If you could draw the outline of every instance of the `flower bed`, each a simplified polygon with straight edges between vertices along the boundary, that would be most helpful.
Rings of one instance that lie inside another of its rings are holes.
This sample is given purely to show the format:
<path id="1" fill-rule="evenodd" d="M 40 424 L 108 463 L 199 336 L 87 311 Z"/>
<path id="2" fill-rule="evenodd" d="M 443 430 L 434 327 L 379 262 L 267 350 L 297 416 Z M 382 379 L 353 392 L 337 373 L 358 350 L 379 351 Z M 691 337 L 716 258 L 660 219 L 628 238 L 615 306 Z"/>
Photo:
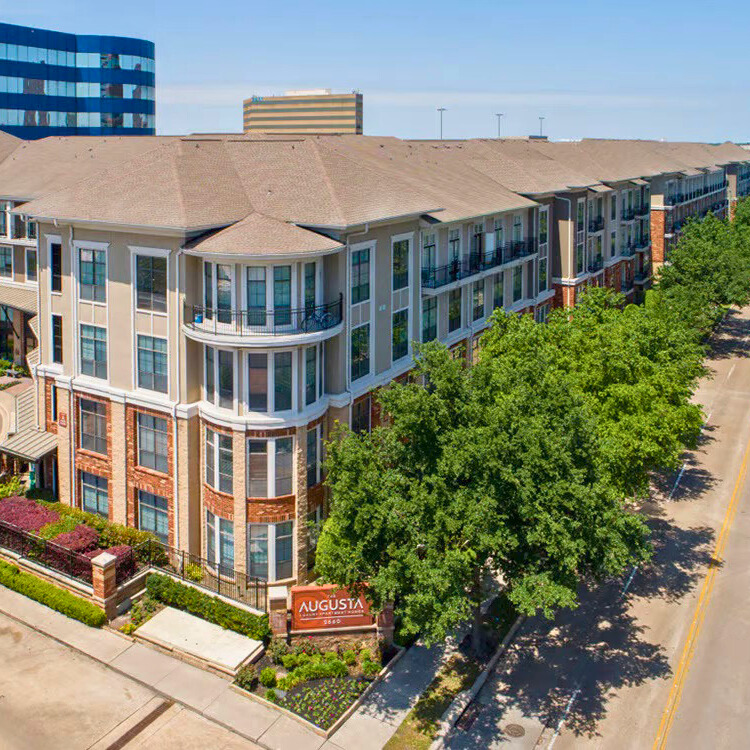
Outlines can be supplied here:
<path id="1" fill-rule="evenodd" d="M 291 648 L 284 641 L 274 640 L 260 661 L 241 670 L 234 679 L 237 685 L 293 713 L 325 730 L 329 729 L 355 702 L 381 670 L 381 661 L 367 648 L 349 648 L 323 653 L 311 642 L 302 642 Z"/>

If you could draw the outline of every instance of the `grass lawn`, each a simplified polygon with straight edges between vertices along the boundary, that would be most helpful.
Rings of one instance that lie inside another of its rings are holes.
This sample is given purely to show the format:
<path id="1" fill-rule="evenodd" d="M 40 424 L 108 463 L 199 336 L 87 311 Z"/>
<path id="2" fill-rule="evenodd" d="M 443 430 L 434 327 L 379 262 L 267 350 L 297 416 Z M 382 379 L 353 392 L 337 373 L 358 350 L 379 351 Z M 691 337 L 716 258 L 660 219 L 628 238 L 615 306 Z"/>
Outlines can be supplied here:
<path id="1" fill-rule="evenodd" d="M 385 746 L 384 750 L 427 750 L 434 739 L 441 716 L 459 693 L 470 688 L 480 673 L 484 665 L 474 659 L 468 654 L 459 651 L 449 659 L 424 692 L 414 707 Z M 508 631 L 517 616 L 507 597 L 500 596 L 493 601 L 484 618 L 489 640 L 494 641 L 493 652 Z"/>

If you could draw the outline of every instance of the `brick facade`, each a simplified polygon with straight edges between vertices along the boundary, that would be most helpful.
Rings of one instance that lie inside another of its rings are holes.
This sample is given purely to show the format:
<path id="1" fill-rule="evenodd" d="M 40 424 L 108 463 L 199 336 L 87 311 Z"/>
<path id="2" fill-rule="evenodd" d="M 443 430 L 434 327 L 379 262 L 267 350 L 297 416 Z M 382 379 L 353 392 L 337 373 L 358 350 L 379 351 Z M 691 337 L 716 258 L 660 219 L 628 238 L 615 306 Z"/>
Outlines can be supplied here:
<path id="1" fill-rule="evenodd" d="M 168 541 L 170 546 L 174 546 L 175 533 L 174 524 L 175 513 L 174 504 L 174 431 L 173 420 L 166 413 L 139 407 L 125 406 L 126 435 L 130 438 L 126 441 L 126 461 L 127 525 L 135 527 L 139 526 L 138 509 L 138 495 L 139 489 L 167 499 L 169 524 Z M 167 453 L 168 473 L 164 473 L 138 464 L 138 414 L 145 414 L 167 420 Z"/>
<path id="2" fill-rule="evenodd" d="M 655 266 L 659 266 L 663 264 L 666 257 L 665 236 L 665 231 L 666 219 L 664 210 L 652 210 L 650 216 L 651 245 L 652 261 Z"/>

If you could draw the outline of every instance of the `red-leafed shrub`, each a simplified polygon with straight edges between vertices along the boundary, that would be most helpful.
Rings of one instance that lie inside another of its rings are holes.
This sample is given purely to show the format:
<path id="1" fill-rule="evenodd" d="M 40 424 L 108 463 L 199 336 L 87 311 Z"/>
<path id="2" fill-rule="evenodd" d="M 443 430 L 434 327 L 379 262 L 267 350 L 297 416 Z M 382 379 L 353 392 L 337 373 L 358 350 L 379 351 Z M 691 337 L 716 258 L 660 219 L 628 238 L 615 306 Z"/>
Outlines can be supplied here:
<path id="1" fill-rule="evenodd" d="M 24 531 L 37 532 L 45 525 L 59 521 L 59 514 L 31 500 L 19 496 L 15 496 L 0 500 L 0 520 L 12 524 Z"/>
<path id="2" fill-rule="evenodd" d="M 117 573 L 118 581 L 121 577 L 128 578 L 133 575 L 136 571 L 135 557 L 132 553 L 132 547 L 128 545 L 119 545 L 105 549 L 96 549 L 85 553 L 87 557 L 93 559 L 103 552 L 113 555 L 116 559 L 115 565 Z"/>
<path id="3" fill-rule="evenodd" d="M 72 531 L 57 535 L 52 541 L 56 544 L 75 552 L 84 553 L 93 550 L 98 546 L 99 534 L 95 529 L 79 523 Z"/>

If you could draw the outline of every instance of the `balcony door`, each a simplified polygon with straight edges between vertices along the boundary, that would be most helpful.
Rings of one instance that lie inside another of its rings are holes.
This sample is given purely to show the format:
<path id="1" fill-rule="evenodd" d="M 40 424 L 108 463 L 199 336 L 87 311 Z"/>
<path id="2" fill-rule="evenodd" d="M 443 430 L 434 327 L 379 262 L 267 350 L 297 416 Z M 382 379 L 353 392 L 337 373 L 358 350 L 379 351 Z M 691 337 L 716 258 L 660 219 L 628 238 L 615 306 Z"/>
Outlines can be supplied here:
<path id="1" fill-rule="evenodd" d="M 229 264 L 216 264 L 204 261 L 204 313 L 207 320 L 215 320 L 218 325 L 229 326 L 233 323 L 234 311 L 234 267 Z"/>

